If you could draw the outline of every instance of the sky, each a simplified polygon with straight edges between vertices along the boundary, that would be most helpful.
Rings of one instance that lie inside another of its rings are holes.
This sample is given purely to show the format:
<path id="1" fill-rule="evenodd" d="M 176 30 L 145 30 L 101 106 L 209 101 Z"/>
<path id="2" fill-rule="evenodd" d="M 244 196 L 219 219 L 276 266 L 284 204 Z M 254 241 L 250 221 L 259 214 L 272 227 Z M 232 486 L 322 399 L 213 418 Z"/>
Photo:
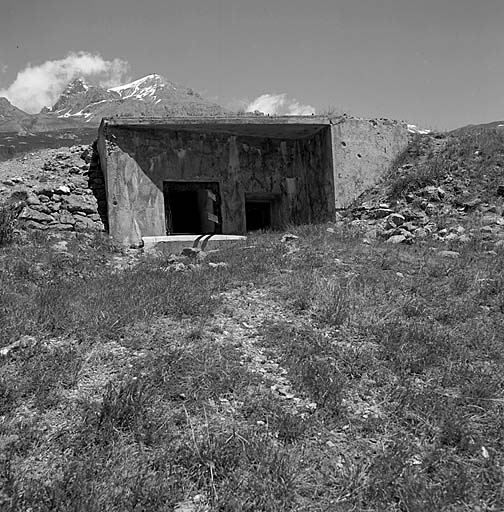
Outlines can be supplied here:
<path id="1" fill-rule="evenodd" d="M 343 112 L 362 117 L 385 117 L 407 121 L 426 128 L 450 129 L 465 125 L 504 119 L 504 0 L 35 0 L 2 0 L 0 7 L 0 93 L 22 108 L 34 110 L 53 99 L 69 79 L 81 74 L 109 87 L 153 72 L 192 88 L 219 104 L 236 109 L 259 107 L 283 113 Z"/>

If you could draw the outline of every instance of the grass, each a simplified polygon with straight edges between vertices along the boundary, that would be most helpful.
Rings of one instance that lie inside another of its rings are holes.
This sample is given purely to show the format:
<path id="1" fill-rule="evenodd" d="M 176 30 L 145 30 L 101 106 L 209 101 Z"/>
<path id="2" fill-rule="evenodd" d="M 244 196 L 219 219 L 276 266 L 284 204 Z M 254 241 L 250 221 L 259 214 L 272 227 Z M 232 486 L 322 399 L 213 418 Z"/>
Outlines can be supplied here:
<path id="1" fill-rule="evenodd" d="M 504 158 L 504 134 L 502 130 L 496 129 L 478 130 L 467 130 L 457 136 L 446 136 L 444 140 L 446 145 L 435 153 L 428 137 L 416 136 L 405 152 L 398 157 L 387 180 L 390 186 L 389 195 L 391 199 L 397 199 L 405 196 L 410 192 L 431 185 L 438 186 L 442 184 L 443 180 L 458 178 L 463 180 L 464 184 L 473 195 L 478 195 L 484 201 L 495 202 L 497 187 L 502 184 L 502 165 Z M 412 164 L 409 169 L 398 171 L 404 164 Z"/>
<path id="2" fill-rule="evenodd" d="M 63 253 L 47 235 L 35 235 L 0 247 L 0 348 L 10 349 L 0 362 L 0 510 L 223 511 L 451 511 L 502 510 L 504 506 L 504 348 L 501 337 L 504 308 L 504 252 L 486 252 L 484 239 L 458 246 L 459 259 L 439 257 L 440 240 L 406 246 L 379 243 L 362 244 L 362 233 L 347 226 L 312 225 L 288 228 L 299 240 L 282 244 L 281 233 L 252 234 L 246 242 L 211 253 L 201 265 L 188 272 L 168 272 L 166 258 L 142 257 L 133 266 L 120 270 L 112 262 L 128 258 L 101 236 L 71 238 Z M 226 261 L 227 267 L 213 269 L 205 261 Z"/>

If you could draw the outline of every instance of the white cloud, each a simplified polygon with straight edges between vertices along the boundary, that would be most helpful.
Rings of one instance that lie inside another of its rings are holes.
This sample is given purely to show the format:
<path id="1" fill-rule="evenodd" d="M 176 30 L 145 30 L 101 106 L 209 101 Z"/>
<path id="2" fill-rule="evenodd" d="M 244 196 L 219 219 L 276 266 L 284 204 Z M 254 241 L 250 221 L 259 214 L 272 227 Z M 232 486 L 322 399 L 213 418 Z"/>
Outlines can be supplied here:
<path id="1" fill-rule="evenodd" d="M 93 82 L 106 87 L 110 87 L 121 84 L 129 71 L 129 66 L 127 62 L 117 58 L 111 61 L 104 60 L 99 54 L 93 54 L 86 52 L 71 52 L 65 58 L 56 60 L 49 60 L 41 64 L 33 66 L 29 63 L 17 76 L 13 83 L 5 89 L 0 89 L 0 96 L 5 96 L 15 105 L 24 110 L 31 113 L 38 112 L 44 106 L 51 107 L 55 102 L 67 84 L 73 79 L 81 76 L 91 78 Z"/>
<path id="2" fill-rule="evenodd" d="M 297 100 L 286 97 L 288 94 L 282 93 L 280 94 L 263 94 L 250 103 L 246 108 L 247 112 L 261 111 L 265 114 L 276 115 L 310 115 L 315 113 L 315 108 L 309 105 L 300 104 Z"/>
<path id="3" fill-rule="evenodd" d="M 3 75 L 4 72 L 5 74 L 8 68 L 8 65 L 7 64 L 4 64 L 0 65 L 0 71 Z"/>

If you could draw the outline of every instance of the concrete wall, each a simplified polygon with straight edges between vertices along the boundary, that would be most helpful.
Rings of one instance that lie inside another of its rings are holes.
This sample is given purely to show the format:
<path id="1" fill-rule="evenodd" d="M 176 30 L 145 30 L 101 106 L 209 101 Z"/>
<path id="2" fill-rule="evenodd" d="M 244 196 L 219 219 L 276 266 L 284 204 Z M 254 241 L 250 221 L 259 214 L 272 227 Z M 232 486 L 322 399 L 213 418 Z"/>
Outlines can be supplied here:
<path id="1" fill-rule="evenodd" d="M 334 193 L 330 128 L 323 129 L 313 137 L 295 140 L 283 140 L 260 137 L 232 136 L 220 133 L 195 133 L 183 130 L 177 131 L 164 128 L 137 128 L 130 126 L 101 126 L 98 146 L 107 187 L 109 228 L 112 236 L 118 241 L 125 244 L 137 243 L 142 236 L 164 235 L 166 229 L 163 190 L 163 181 L 171 180 L 192 181 L 219 181 L 222 204 L 222 232 L 226 234 L 245 234 L 245 195 L 274 197 L 276 201 L 277 223 L 307 223 L 334 217 Z"/>
<path id="2" fill-rule="evenodd" d="M 334 193 L 336 209 L 346 207 L 362 193 L 376 184 L 380 178 L 389 168 L 396 156 L 404 150 L 408 143 L 408 136 L 406 124 L 388 120 L 372 120 L 346 119 L 331 126 L 335 189 Z"/>

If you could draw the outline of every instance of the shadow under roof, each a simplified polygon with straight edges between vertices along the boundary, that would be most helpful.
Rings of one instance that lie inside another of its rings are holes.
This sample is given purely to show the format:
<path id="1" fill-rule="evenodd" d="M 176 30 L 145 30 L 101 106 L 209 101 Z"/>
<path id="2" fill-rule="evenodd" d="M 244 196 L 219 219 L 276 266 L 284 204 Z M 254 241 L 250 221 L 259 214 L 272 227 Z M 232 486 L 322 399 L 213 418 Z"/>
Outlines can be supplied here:
<path id="1" fill-rule="evenodd" d="M 258 116 L 240 116 L 236 117 L 168 117 L 106 118 L 102 120 L 102 127 L 132 128 L 136 130 L 149 129 L 177 131 L 185 131 L 201 133 L 219 133 L 238 136 L 243 136 L 286 139 L 299 139 L 313 136 L 321 130 L 333 124 L 338 124 L 344 121 L 345 117 L 309 116 L 284 116 L 280 117 Z"/>

